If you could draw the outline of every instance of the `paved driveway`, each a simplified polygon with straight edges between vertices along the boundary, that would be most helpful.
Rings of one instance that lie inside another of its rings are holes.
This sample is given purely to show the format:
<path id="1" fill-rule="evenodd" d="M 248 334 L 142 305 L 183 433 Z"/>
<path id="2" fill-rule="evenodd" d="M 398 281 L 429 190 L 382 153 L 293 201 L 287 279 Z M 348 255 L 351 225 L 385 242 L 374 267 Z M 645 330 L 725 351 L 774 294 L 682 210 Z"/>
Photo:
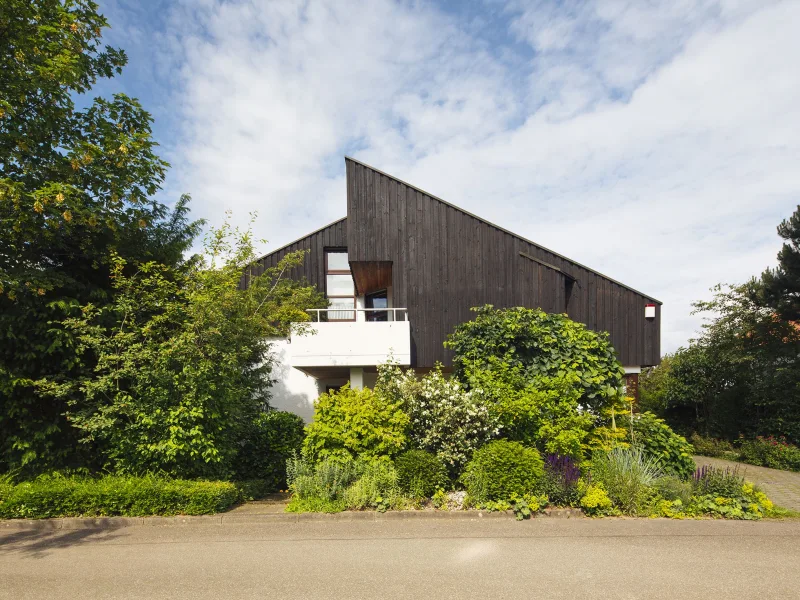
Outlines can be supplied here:
<path id="1" fill-rule="evenodd" d="M 777 505 L 784 508 L 800 511 L 800 473 L 779 470 L 739 463 L 716 458 L 695 456 L 694 460 L 700 466 L 707 464 L 720 468 L 739 468 L 739 472 L 748 480 L 759 485 L 767 494 L 770 499 Z"/>
<path id="2" fill-rule="evenodd" d="M 199 524 L 130 527 L 111 531 L 74 530 L 34 531 L 0 530 L 0 598 L 20 600 L 46 598 L 92 599 L 97 598 L 211 598 L 448 599 L 601 599 L 795 598 L 800 585 L 800 521 L 745 522 L 606 519 L 540 519 L 519 523 L 509 519 L 457 520 L 305 521 L 293 523 Z"/>

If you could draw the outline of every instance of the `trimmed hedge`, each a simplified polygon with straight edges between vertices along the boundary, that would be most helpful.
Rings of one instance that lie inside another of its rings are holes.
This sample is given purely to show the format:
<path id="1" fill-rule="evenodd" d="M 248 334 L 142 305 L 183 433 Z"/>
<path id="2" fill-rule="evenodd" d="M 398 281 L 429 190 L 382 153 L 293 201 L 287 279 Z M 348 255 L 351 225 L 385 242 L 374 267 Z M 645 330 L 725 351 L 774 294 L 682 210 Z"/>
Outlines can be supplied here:
<path id="1" fill-rule="evenodd" d="M 16 484 L 0 484 L 0 518 L 26 518 L 31 519 L 73 516 L 138 516 L 183 514 L 188 515 L 210 514 L 227 509 L 239 500 L 240 492 L 235 484 L 221 481 L 197 481 L 166 479 L 154 476 L 137 477 L 121 476 L 105 476 L 97 479 L 75 476 L 49 475 L 40 477 L 33 481 Z"/>

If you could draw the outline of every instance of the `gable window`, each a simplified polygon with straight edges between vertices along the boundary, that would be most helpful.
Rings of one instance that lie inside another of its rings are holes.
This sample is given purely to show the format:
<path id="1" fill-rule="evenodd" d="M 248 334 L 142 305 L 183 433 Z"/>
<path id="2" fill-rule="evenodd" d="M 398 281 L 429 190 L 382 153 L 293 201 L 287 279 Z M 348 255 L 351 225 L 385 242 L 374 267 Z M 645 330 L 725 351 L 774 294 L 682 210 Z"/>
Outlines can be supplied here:
<path id="1" fill-rule="evenodd" d="M 328 321 L 356 321 L 356 308 L 355 290 L 346 249 L 327 250 L 325 254 L 326 282 L 326 295 L 330 302 L 330 308 L 328 312 Z"/>

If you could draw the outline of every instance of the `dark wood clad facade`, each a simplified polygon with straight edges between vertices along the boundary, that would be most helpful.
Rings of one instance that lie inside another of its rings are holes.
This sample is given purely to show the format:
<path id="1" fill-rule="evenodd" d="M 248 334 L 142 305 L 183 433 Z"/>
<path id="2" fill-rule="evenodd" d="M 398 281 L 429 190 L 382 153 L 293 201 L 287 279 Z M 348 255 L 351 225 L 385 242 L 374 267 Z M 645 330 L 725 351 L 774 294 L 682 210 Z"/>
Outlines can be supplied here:
<path id="1" fill-rule="evenodd" d="M 661 302 L 503 229 L 393 177 L 348 157 L 346 161 L 347 216 L 260 259 L 242 282 L 276 264 L 286 253 L 300 249 L 310 250 L 306 262 L 289 276 L 306 279 L 325 291 L 325 249 L 347 248 L 351 269 L 365 288 L 391 263 L 392 306 L 407 308 L 411 326 L 413 367 L 430 368 L 438 361 L 450 365 L 451 353 L 443 348 L 443 342 L 456 325 L 472 318 L 471 307 L 490 303 L 499 308 L 522 306 L 563 313 L 597 331 L 608 331 L 623 366 L 642 366 L 659 364 Z M 656 304 L 655 320 L 645 320 L 645 304 Z"/>
<path id="2" fill-rule="evenodd" d="M 289 253 L 299 250 L 307 250 L 306 258 L 302 265 L 293 269 L 288 275 L 294 279 L 305 279 L 320 290 L 325 291 L 325 249 L 339 248 L 343 249 L 347 247 L 347 239 L 346 218 L 342 218 L 291 243 L 259 259 L 242 278 L 241 285 L 247 287 L 250 278 L 259 276 L 264 270 L 274 266 Z"/>
<path id="3" fill-rule="evenodd" d="M 382 172 L 349 158 L 346 162 L 347 176 L 347 247 L 350 261 L 391 261 L 393 266 L 393 306 L 408 308 L 412 337 L 412 354 L 416 367 L 431 367 L 439 360 L 449 365 L 450 353 L 443 348 L 443 341 L 456 325 L 471 318 L 470 307 L 491 304 L 499 308 L 519 306 L 539 307 L 548 312 L 567 312 L 570 317 L 600 331 L 608 331 L 622 363 L 628 366 L 658 365 L 660 354 L 660 303 L 577 263 L 502 229 Z M 644 310 L 647 303 L 656 303 L 656 319 L 645 320 Z"/>

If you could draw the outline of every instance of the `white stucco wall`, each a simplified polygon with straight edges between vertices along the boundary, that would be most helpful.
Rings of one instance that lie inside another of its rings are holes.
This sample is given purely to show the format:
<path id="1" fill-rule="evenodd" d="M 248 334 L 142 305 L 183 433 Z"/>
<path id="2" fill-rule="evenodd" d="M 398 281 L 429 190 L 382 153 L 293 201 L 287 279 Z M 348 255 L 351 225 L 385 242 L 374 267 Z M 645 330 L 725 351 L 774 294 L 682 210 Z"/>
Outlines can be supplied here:
<path id="1" fill-rule="evenodd" d="M 291 366 L 291 344 L 284 338 L 270 340 L 275 360 L 271 378 L 278 381 L 271 388 L 272 396 L 269 404 L 277 409 L 292 412 L 301 416 L 307 423 L 313 419 L 314 402 L 320 393 L 318 380 L 296 369 Z"/>

